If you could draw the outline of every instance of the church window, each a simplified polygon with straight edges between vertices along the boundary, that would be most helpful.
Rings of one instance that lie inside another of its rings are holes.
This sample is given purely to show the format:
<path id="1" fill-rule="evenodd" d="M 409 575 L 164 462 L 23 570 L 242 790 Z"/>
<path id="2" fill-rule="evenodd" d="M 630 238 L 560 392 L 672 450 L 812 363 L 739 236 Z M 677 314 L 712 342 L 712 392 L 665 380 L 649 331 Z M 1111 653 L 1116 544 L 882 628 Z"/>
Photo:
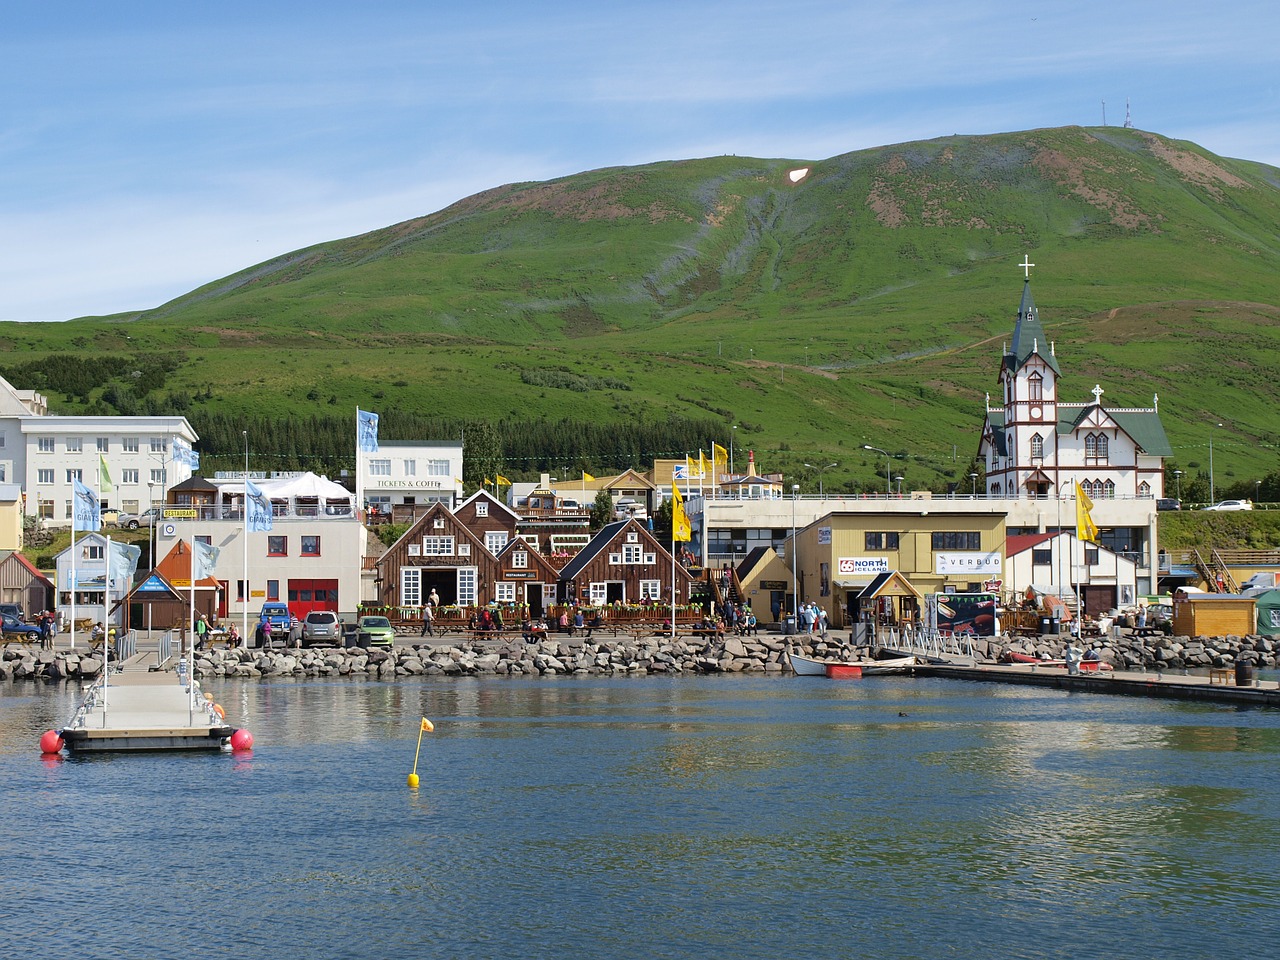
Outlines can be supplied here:
<path id="1" fill-rule="evenodd" d="M 1152 494 L 1150 486 L 1146 481 L 1140 483 L 1138 487 L 1138 494 L 1139 498 L 1150 498 Z"/>
<path id="2" fill-rule="evenodd" d="M 1037 402 L 1043 400 L 1043 379 L 1039 373 L 1032 373 L 1028 378 L 1029 400 Z"/>
<path id="3" fill-rule="evenodd" d="M 1032 458 L 1043 458 L 1044 441 L 1042 436 L 1037 433 L 1030 438 L 1030 454 Z"/>
<path id="4" fill-rule="evenodd" d="M 1103 484 L 1103 499 L 1114 499 L 1116 491 L 1115 485 L 1113 481 L 1109 480 Z"/>
<path id="5" fill-rule="evenodd" d="M 1086 461 L 1092 463 L 1107 463 L 1109 458 L 1109 441 L 1106 434 L 1095 434 L 1091 433 L 1085 436 L 1085 453 Z"/>

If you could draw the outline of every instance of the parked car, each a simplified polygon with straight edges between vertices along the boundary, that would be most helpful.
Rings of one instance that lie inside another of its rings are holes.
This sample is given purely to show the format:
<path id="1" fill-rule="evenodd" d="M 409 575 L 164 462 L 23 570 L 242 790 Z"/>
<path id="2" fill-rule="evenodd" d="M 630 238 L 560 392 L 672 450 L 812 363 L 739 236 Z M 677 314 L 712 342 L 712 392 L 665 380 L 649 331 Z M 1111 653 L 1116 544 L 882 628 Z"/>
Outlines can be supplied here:
<path id="1" fill-rule="evenodd" d="M 1208 511 L 1245 511 L 1254 509 L 1251 501 L 1245 500 L 1225 500 L 1201 508 Z"/>
<path id="2" fill-rule="evenodd" d="M 151 527 L 160 517 L 162 508 L 152 507 L 140 514 L 118 513 L 115 523 L 118 528 L 137 529 L 142 526 Z"/>
<path id="3" fill-rule="evenodd" d="M 1177 511 L 1182 509 L 1181 501 L 1175 498 L 1161 498 L 1157 500 L 1157 511 Z"/>
<path id="4" fill-rule="evenodd" d="M 324 611 L 314 610 L 306 614 L 302 621 L 302 646 L 306 647 L 318 645 L 337 645 L 341 642 L 342 634 L 342 629 L 340 621 L 336 613 L 332 611 Z"/>
<path id="5" fill-rule="evenodd" d="M 17 635 L 24 636 L 31 640 L 39 640 L 43 634 L 39 627 L 25 623 L 15 617 L 5 614 L 2 617 L 2 633 L 6 635 Z"/>
<path id="6" fill-rule="evenodd" d="M 360 646 L 394 646 L 395 631 L 388 618 L 384 616 L 363 616 L 358 619 L 358 642 Z"/>
<path id="7" fill-rule="evenodd" d="M 280 641 L 288 647 L 299 633 L 297 619 L 292 616 L 287 605 L 283 602 L 269 601 L 263 604 L 258 619 L 258 624 L 255 630 L 256 647 L 272 646 L 275 641 Z"/>
<path id="8" fill-rule="evenodd" d="M 25 621 L 25 615 L 20 604 L 14 603 L 0 603 L 0 614 L 22 621 Z"/>

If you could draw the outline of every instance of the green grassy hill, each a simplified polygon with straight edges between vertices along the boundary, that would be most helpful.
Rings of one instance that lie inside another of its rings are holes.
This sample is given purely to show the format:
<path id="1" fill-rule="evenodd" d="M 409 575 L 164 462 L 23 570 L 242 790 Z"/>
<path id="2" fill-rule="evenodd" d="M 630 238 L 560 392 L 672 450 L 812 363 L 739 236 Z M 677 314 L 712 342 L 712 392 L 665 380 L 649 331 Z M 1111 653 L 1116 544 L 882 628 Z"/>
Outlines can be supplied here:
<path id="1" fill-rule="evenodd" d="M 883 483 L 884 464 L 860 449 L 865 442 L 900 453 L 905 487 L 929 487 L 964 479 L 1021 291 L 1020 259 L 1030 254 L 1035 297 L 1064 373 L 1064 400 L 1085 399 L 1096 382 L 1113 404 L 1149 405 L 1156 393 L 1189 499 L 1213 436 L 1217 495 L 1275 473 L 1280 313 L 1280 171 L 1137 130 L 1108 127 L 1054 129 L 886 146 L 816 161 L 723 157 L 593 171 L 549 182 L 500 186 L 430 215 L 274 258 L 144 313 L 51 324 L 0 324 L 10 382 L 46 391 L 60 410 L 184 412 L 202 432 L 207 466 L 236 458 L 241 433 L 217 428 L 214 416 L 351 417 L 352 407 L 502 425 L 508 434 L 534 438 L 560 419 L 603 424 L 683 418 L 721 424 L 717 441 L 756 449 L 763 466 L 804 477 L 803 461 L 841 464 L 823 476 L 829 489 Z M 606 470 L 627 451 L 581 449 L 572 462 Z M 546 467 L 523 453 L 504 459 L 508 476 Z M 93 364 L 52 377 L 56 356 L 90 357 Z"/>

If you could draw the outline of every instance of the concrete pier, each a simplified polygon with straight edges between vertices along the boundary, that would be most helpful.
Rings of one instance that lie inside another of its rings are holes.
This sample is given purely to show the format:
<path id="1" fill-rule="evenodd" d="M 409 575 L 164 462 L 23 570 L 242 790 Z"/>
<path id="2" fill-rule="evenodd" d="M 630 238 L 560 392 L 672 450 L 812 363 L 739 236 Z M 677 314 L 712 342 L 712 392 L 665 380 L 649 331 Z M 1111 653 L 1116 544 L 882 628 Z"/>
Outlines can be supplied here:
<path id="1" fill-rule="evenodd" d="M 1155 671 L 1120 671 L 1071 675 L 1062 667 L 1047 667 L 1034 664 L 1009 664 L 981 663 L 967 666 L 936 664 L 913 668 L 914 675 L 1058 688 L 1077 692 L 1209 702 L 1238 705 L 1280 707 L 1280 685 L 1273 681 L 1257 681 L 1247 686 L 1236 686 L 1234 671 L 1217 671 L 1208 676 L 1174 674 Z"/>

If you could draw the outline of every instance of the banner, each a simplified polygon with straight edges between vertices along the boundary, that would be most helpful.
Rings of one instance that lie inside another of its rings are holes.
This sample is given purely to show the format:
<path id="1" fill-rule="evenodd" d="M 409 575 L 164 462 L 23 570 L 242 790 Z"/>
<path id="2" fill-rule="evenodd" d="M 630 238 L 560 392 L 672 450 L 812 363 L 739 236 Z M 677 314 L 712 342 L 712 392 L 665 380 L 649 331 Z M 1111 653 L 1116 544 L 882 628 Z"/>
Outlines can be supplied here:
<path id="1" fill-rule="evenodd" d="M 99 482 L 99 491 L 104 494 L 112 491 L 113 487 L 106 462 L 104 456 L 100 453 Z"/>
<path id="2" fill-rule="evenodd" d="M 1076 482 L 1077 512 L 1077 539 L 1097 544 L 1098 530 L 1091 517 L 1091 511 L 1094 505 L 1092 500 L 1085 494 L 1079 482 Z"/>
<path id="3" fill-rule="evenodd" d="M 101 530 L 101 517 L 100 502 L 97 494 L 86 487 L 79 479 L 73 478 L 73 519 L 72 530 L 78 532 L 89 532 Z"/>
<path id="4" fill-rule="evenodd" d="M 246 478 L 246 495 L 245 500 L 247 531 L 252 532 L 269 532 L 272 528 L 272 510 L 270 501 L 258 487 Z"/>
<path id="5" fill-rule="evenodd" d="M 367 453 L 375 453 L 379 451 L 378 432 L 379 417 L 377 414 L 357 409 L 358 427 L 358 450 Z"/>
<path id="6" fill-rule="evenodd" d="M 1000 551 L 985 553 L 935 553 L 935 573 L 939 575 L 954 575 L 977 574 L 987 576 L 1001 573 L 1002 564 Z"/>
<path id="7" fill-rule="evenodd" d="M 203 580 L 214 576 L 220 549 L 196 539 L 193 543 L 194 579 Z"/>
<path id="8" fill-rule="evenodd" d="M 673 484 L 672 491 L 672 541 L 686 542 L 691 540 L 691 525 L 684 507 L 683 499 L 678 488 Z"/>
<path id="9" fill-rule="evenodd" d="M 121 580 L 131 583 L 137 568 L 141 553 L 141 546 L 111 540 L 110 545 L 110 554 L 108 570 L 110 580 L 114 583 Z"/>

